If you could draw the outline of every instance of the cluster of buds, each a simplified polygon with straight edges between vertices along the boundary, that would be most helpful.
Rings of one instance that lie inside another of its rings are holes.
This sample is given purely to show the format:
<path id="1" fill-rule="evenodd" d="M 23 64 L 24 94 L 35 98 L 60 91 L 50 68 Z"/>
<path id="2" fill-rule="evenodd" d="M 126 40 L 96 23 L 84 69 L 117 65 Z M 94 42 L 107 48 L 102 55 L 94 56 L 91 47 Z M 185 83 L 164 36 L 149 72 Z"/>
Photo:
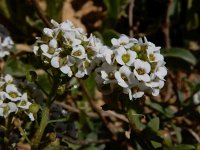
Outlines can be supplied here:
<path id="1" fill-rule="evenodd" d="M 25 93 L 21 92 L 12 76 L 8 74 L 3 77 L 0 78 L 0 116 L 7 118 L 10 114 L 24 113 L 28 115 L 31 121 L 33 121 L 34 120 L 33 113 L 30 112 L 29 109 L 30 108 L 32 104 L 28 99 L 27 93 Z"/>
<path id="2" fill-rule="evenodd" d="M 38 38 L 37 42 L 38 46 L 34 46 L 33 50 L 35 54 L 36 55 L 40 56 L 42 61 L 46 64 L 54 68 L 55 68 L 59 69 L 62 73 L 68 75 L 69 77 L 76 76 L 77 78 L 81 78 L 85 76 L 90 74 L 90 72 L 94 69 L 96 64 L 98 63 L 96 60 L 96 55 L 101 47 L 102 47 L 102 45 L 101 41 L 92 35 L 88 38 L 81 28 L 76 28 L 70 21 L 66 21 L 60 24 L 53 20 L 51 20 L 52 25 L 53 23 L 53 27 L 52 29 L 48 28 L 44 28 L 43 32 L 43 36 Z"/>
<path id="3" fill-rule="evenodd" d="M 45 28 L 43 29 L 44 36 L 37 39 L 38 46 L 35 46 L 33 50 L 36 55 L 40 56 L 43 62 L 51 67 L 59 69 L 62 73 L 66 74 L 70 77 L 74 76 L 80 78 L 87 76 L 93 71 L 96 73 L 96 80 L 98 88 L 107 86 L 111 89 L 117 88 L 122 90 L 124 93 L 129 95 L 129 99 L 136 99 L 142 97 L 145 93 L 149 93 L 155 96 L 159 94 L 160 90 L 164 85 L 164 77 L 166 76 L 167 72 L 165 65 L 164 57 L 160 53 L 160 47 L 156 47 L 152 42 L 148 42 L 146 38 L 138 40 L 134 38 L 130 38 L 125 35 L 121 35 L 118 39 L 114 38 L 111 41 L 113 47 L 108 47 L 102 44 L 102 43 L 99 39 L 92 35 L 88 38 L 82 29 L 75 27 L 69 20 L 59 24 L 52 19 L 53 29 Z"/>
<path id="4" fill-rule="evenodd" d="M 10 55 L 10 51 L 13 47 L 13 43 L 14 44 L 11 38 L 11 37 L 8 36 L 3 39 L 4 38 L 0 37 L 0 59 L 3 59 L 5 56 Z"/>
<path id="5" fill-rule="evenodd" d="M 96 79 L 98 86 L 103 86 L 106 84 L 110 86 L 109 89 L 114 89 L 112 88 L 120 87 L 124 93 L 129 95 L 129 99 L 134 99 L 139 98 L 143 96 L 145 92 L 156 96 L 159 94 L 160 90 L 164 85 L 164 78 L 167 74 L 167 70 L 165 66 L 164 57 L 160 53 L 160 47 L 156 47 L 153 43 L 150 42 L 149 43 L 145 37 L 143 42 L 142 37 L 138 40 L 134 38 L 130 38 L 125 35 L 121 35 L 118 39 L 114 38 L 111 40 L 112 46 L 110 49 L 107 49 L 104 55 L 105 60 L 100 67 L 96 69 L 97 74 Z"/>

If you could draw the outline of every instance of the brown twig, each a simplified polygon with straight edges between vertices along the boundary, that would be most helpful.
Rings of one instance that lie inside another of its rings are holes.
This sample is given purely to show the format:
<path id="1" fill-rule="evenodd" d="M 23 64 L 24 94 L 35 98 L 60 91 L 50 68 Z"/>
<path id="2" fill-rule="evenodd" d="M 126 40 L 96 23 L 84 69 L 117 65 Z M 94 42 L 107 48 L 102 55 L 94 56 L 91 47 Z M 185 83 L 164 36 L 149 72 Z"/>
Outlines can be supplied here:
<path id="1" fill-rule="evenodd" d="M 164 35 L 164 39 L 165 45 L 166 48 L 170 48 L 171 47 L 170 36 L 170 17 L 169 13 L 170 9 L 170 6 L 172 2 L 172 0 L 168 0 L 167 4 L 167 8 L 166 9 L 164 21 L 162 25 L 162 31 Z"/>
<path id="2" fill-rule="evenodd" d="M 133 12 L 135 1 L 136 0 L 130 0 L 129 11 L 129 33 L 130 37 L 133 37 Z"/>
<path id="3" fill-rule="evenodd" d="M 102 115 L 105 117 L 113 117 L 120 120 L 124 122 L 127 122 L 128 124 L 128 120 L 124 115 L 116 113 L 117 112 L 111 111 L 104 111 L 98 110 L 101 111 Z M 64 102 L 60 102 L 56 101 L 54 102 L 57 106 L 58 105 L 62 107 L 68 111 L 70 112 L 77 113 L 81 113 L 81 111 L 79 109 L 69 105 Z M 96 113 L 92 112 L 85 112 L 86 115 L 93 118 L 97 118 L 98 116 Z"/>
<path id="4" fill-rule="evenodd" d="M 94 144 L 98 144 L 107 143 L 111 141 L 110 139 L 104 139 L 90 140 L 81 140 L 75 139 L 71 137 L 67 136 L 65 136 L 63 140 L 70 143 L 78 145 L 85 145 Z"/>
<path id="5" fill-rule="evenodd" d="M 102 113 L 96 106 L 93 99 L 86 88 L 82 80 L 79 80 L 80 85 L 83 91 L 83 92 L 87 98 L 88 101 L 94 112 L 95 111 L 98 115 L 99 117 L 102 121 L 107 129 L 113 137 L 114 139 L 115 137 L 115 135 L 113 131 L 110 126 L 109 126 L 107 121 L 105 117 L 104 117 Z"/>
<path id="6" fill-rule="evenodd" d="M 33 5 L 34 5 L 35 8 L 38 15 L 46 25 L 47 27 L 51 28 L 52 26 L 52 24 L 50 22 L 44 14 L 37 1 L 38 0 L 31 0 Z"/>

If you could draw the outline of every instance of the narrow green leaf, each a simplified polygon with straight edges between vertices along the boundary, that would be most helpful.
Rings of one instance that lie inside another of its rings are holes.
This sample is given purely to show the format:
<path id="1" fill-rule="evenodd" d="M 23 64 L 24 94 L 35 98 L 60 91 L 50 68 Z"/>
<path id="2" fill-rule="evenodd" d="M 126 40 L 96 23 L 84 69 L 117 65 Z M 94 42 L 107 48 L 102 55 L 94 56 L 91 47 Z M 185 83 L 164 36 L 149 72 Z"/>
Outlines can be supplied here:
<path id="1" fill-rule="evenodd" d="M 156 118 L 151 119 L 149 123 L 146 125 L 153 130 L 155 132 L 157 132 L 159 129 L 159 124 L 160 122 L 158 117 L 154 117 Z"/>
<path id="2" fill-rule="evenodd" d="M 168 49 L 162 49 L 161 52 L 164 56 L 165 57 L 171 57 L 178 58 L 184 60 L 189 63 L 193 65 L 196 65 L 197 61 L 197 60 L 193 54 L 188 50 L 180 48 L 172 48 Z"/>
<path id="3" fill-rule="evenodd" d="M 186 144 L 183 144 L 175 146 L 172 147 L 164 148 L 164 150 L 195 150 L 195 146 Z"/>

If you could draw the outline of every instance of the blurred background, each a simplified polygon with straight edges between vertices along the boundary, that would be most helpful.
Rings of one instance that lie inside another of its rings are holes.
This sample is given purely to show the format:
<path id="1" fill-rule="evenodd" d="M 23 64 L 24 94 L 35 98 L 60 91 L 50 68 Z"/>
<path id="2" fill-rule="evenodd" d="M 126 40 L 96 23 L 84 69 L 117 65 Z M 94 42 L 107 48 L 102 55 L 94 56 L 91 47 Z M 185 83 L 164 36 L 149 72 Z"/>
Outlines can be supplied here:
<path id="1" fill-rule="evenodd" d="M 138 102 L 139 107 L 135 108 L 135 112 L 146 116 L 146 119 L 136 116 L 135 119 L 137 127 L 142 131 L 141 137 L 153 142 L 154 148 L 168 150 L 200 150 L 200 68 L 199 60 L 200 54 L 200 0 L 0 0 L 0 28 L 1 36 L 5 36 L 9 33 L 15 43 L 15 48 L 13 51 L 15 57 L 8 61 L 6 65 L 5 72 L 20 77 L 25 75 L 26 70 L 33 68 L 33 60 L 31 51 L 36 37 L 41 35 L 43 28 L 48 26 L 48 21 L 51 19 L 61 22 L 67 19 L 71 20 L 77 27 L 82 27 L 86 32 L 94 34 L 109 46 L 111 38 L 117 37 L 121 34 L 125 34 L 136 38 L 146 36 L 148 40 L 163 48 L 161 52 L 165 57 L 168 73 L 165 86 L 158 97 L 148 97 L 142 103 Z M 98 133 L 102 128 L 100 121 L 89 118 L 83 115 L 79 117 L 79 121 L 76 125 L 78 137 L 83 139 L 92 138 L 98 139 L 97 137 L 106 136 L 105 132 Z M 134 144 L 130 144 L 123 136 L 115 142 L 106 144 L 89 144 L 85 146 L 80 145 L 77 147 L 70 145 L 71 149 L 97 150 L 100 149 L 118 149 L 141 150 L 143 149 L 137 140 Z M 98 106 L 102 106 L 108 98 L 103 96 L 95 90 L 94 79 L 90 78 L 85 81 L 88 89 L 90 90 Z M 67 100 L 67 104 L 74 105 L 81 109 L 87 110 L 87 103 L 84 98 L 80 98 L 81 93 L 76 89 L 74 93 L 69 93 L 74 101 Z M 110 119 L 109 123 L 120 133 L 125 130 L 123 121 L 115 120 Z M 152 127 L 159 126 L 157 129 L 149 132 L 148 127 Z M 159 136 L 162 140 L 153 137 L 153 135 Z M 3 29 L 2 25 L 7 28 L 8 32 Z M 160 119 L 155 119 L 156 116 Z M 87 120 L 82 119 L 87 118 Z"/>

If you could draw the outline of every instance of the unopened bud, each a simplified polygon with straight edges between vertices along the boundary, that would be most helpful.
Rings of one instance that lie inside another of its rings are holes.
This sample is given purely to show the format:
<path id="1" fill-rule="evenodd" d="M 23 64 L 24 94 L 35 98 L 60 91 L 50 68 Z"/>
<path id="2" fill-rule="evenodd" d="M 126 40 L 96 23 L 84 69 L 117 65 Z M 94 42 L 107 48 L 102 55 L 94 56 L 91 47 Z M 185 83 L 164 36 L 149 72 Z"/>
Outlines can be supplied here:
<path id="1" fill-rule="evenodd" d="M 63 95 L 65 91 L 66 87 L 66 85 L 64 84 L 62 85 L 60 85 L 57 90 L 57 94 L 59 95 Z"/>
<path id="2" fill-rule="evenodd" d="M 35 103 L 31 104 L 29 108 L 29 112 L 34 113 L 32 114 L 36 114 L 39 110 L 39 105 Z"/>
<path id="3" fill-rule="evenodd" d="M 13 121 L 14 126 L 18 128 L 21 127 L 21 122 L 18 118 L 14 118 Z"/>

